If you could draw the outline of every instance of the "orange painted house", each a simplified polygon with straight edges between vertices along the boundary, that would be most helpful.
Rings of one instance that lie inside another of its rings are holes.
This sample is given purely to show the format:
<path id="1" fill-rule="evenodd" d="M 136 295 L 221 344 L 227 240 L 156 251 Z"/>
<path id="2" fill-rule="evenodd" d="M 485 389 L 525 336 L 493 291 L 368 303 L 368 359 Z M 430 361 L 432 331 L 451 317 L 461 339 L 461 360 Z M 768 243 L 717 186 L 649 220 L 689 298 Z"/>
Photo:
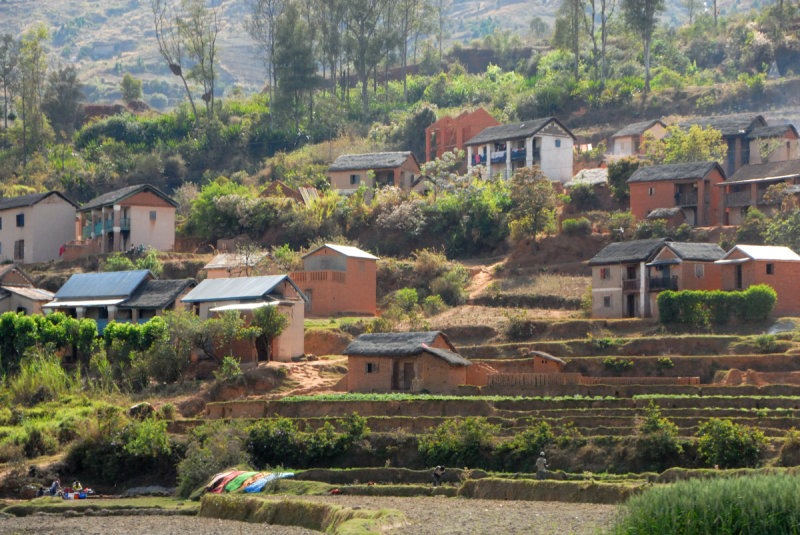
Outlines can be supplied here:
<path id="1" fill-rule="evenodd" d="M 627 181 L 629 186 L 631 211 L 637 219 L 643 220 L 653 211 L 657 209 L 679 207 L 683 212 L 686 222 L 692 226 L 716 226 L 721 224 L 723 215 L 721 202 L 722 193 L 716 185 L 725 181 L 726 175 L 718 163 L 711 161 L 703 162 L 670 164 L 641 167 L 635 171 Z"/>
<path id="2" fill-rule="evenodd" d="M 312 316 L 327 316 L 351 314 L 358 315 L 376 315 L 376 277 L 378 257 L 355 247 L 330 244 L 325 244 L 303 256 L 304 271 L 290 273 L 290 277 L 300 287 L 307 298 L 307 313 Z"/>
<path id="3" fill-rule="evenodd" d="M 422 332 L 384 333 L 363 334 L 354 340 L 343 352 L 348 358 L 347 386 L 349 392 L 385 392 L 400 391 L 441 393 L 454 392 L 459 385 L 467 384 L 467 368 L 473 364 L 456 352 L 446 335 L 438 331 Z"/>
<path id="4" fill-rule="evenodd" d="M 800 316 L 800 256 L 787 247 L 779 246 L 736 245 L 721 259 L 717 261 L 721 269 L 722 290 L 743 290 L 757 284 L 767 284 L 777 291 L 777 300 L 773 312 L 774 316 Z"/>
<path id="5" fill-rule="evenodd" d="M 498 121 L 481 107 L 471 112 L 465 112 L 454 118 L 449 116 L 443 117 L 426 128 L 426 161 L 430 161 L 436 158 L 440 158 L 447 151 L 464 150 L 464 143 L 488 127 L 501 125 Z"/>

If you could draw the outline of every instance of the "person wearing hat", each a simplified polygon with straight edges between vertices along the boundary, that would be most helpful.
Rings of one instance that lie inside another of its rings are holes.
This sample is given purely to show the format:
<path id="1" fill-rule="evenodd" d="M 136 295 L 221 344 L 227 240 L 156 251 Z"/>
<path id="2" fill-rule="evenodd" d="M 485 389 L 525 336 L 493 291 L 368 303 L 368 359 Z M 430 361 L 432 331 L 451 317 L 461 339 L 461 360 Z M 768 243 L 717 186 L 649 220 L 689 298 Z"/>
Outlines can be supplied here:
<path id="1" fill-rule="evenodd" d="M 536 461 L 537 480 L 542 480 L 546 479 L 547 467 L 547 463 L 544 451 L 541 451 L 540 455 Z"/>

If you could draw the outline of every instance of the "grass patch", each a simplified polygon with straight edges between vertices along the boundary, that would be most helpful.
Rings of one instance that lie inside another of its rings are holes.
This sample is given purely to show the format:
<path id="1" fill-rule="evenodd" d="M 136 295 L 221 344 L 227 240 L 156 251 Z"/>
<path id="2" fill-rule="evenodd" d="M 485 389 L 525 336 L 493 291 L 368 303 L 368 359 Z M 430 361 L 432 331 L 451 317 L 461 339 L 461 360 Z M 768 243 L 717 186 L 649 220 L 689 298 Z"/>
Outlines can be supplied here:
<path id="1" fill-rule="evenodd" d="M 532 276 L 513 276 L 496 280 L 491 287 L 487 289 L 487 293 L 496 292 L 512 295 L 552 295 L 567 299 L 576 299 L 580 300 L 591 282 L 591 277 L 554 274 L 540 274 Z"/>
<path id="2" fill-rule="evenodd" d="M 197 513 L 199 509 L 197 504 L 166 497 L 151 497 L 111 499 L 91 498 L 83 500 L 68 500 L 52 497 L 42 497 L 22 503 L 14 504 L 3 508 L 2 512 L 16 516 L 26 516 L 38 513 L 56 513 L 60 514 L 66 511 L 72 511 L 80 513 L 90 509 L 94 511 L 102 510 L 109 511 L 124 511 L 144 509 L 154 509 L 178 512 L 182 514 L 192 515 Z"/>
<path id="3" fill-rule="evenodd" d="M 344 393 L 340 394 L 307 395 L 297 396 L 292 396 L 281 399 L 280 402 L 297 402 L 318 401 L 335 402 L 340 401 L 344 402 L 361 401 L 479 401 L 507 401 L 540 400 L 556 401 L 563 400 L 606 400 L 617 399 L 611 396 L 584 396 L 580 395 L 544 397 L 540 396 L 468 396 L 446 395 L 420 394 L 392 393 Z"/>
<path id="4" fill-rule="evenodd" d="M 374 511 L 361 509 L 357 510 L 331 505 L 299 500 L 273 500 L 261 498 L 230 495 L 207 495 L 202 498 L 199 516 L 259 523 L 263 523 L 303 527 L 335 535 L 363 535 L 383 533 L 392 527 L 403 525 L 406 521 L 404 515 L 397 510 L 385 509 Z"/>
<path id="5" fill-rule="evenodd" d="M 318 318 L 304 319 L 304 329 L 307 330 L 315 329 L 326 330 L 340 330 L 345 325 L 355 323 L 361 320 L 367 319 L 368 320 L 373 318 L 367 317 L 355 316 L 351 317 L 346 316 L 342 317 Z"/>
<path id="6" fill-rule="evenodd" d="M 658 533 L 662 535 L 681 534 L 686 535 L 711 533 L 752 535 L 771 533 L 797 533 L 800 522 L 800 476 L 785 474 L 683 481 L 667 486 L 654 487 L 642 495 L 634 497 L 628 502 L 612 533 L 620 535 L 647 533 Z"/>

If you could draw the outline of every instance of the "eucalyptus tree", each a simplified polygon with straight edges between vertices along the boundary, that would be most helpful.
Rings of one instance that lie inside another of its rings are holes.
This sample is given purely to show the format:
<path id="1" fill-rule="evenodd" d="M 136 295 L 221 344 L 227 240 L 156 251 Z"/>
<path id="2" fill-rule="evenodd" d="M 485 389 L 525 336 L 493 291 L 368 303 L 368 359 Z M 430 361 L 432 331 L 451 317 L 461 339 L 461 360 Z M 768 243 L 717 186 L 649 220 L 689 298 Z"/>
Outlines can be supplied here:
<path id="1" fill-rule="evenodd" d="M 622 0 L 622 5 L 623 17 L 627 26 L 635 33 L 639 36 L 643 44 L 644 59 L 645 67 L 645 84 L 644 89 L 645 93 L 649 92 L 650 86 L 650 62 L 652 37 L 658 22 L 658 15 L 665 9 L 664 0 Z"/>
<path id="2" fill-rule="evenodd" d="M 346 30 L 346 45 L 355 70 L 361 81 L 362 111 L 365 119 L 369 114 L 368 78 L 370 73 L 379 62 L 381 57 L 380 50 L 383 37 L 381 33 L 381 19 L 387 4 L 390 0 L 349 0 L 347 4 L 344 22 Z"/>
<path id="3" fill-rule="evenodd" d="M 268 89 L 270 104 L 270 116 L 273 106 L 274 88 L 277 84 L 277 80 L 274 61 L 275 47 L 275 35 L 278 20 L 286 8 L 287 0 L 248 0 L 249 13 L 244 22 L 244 28 L 250 36 L 259 46 L 263 55 L 263 61 L 267 69 L 268 79 Z"/>
<path id="4" fill-rule="evenodd" d="M 40 25 L 25 33 L 21 39 L 19 51 L 18 106 L 22 127 L 21 142 L 22 148 L 23 164 L 27 164 L 29 149 L 37 149 L 44 141 L 46 133 L 46 121 L 41 108 L 47 70 L 47 60 L 43 42 L 48 38 L 48 31 L 44 25 Z"/>
<path id="5" fill-rule="evenodd" d="M 197 118 L 197 111 L 193 97 L 187 81 L 187 75 L 184 71 L 185 49 L 183 37 L 180 28 L 180 16 L 177 8 L 167 0 L 151 0 L 151 7 L 154 18 L 154 26 L 160 54 L 167 63 L 170 71 L 181 79 L 196 122 Z"/>
<path id="6" fill-rule="evenodd" d="M 19 43 L 15 40 L 11 34 L 4 34 L 0 39 L 0 84 L 2 84 L 4 128 L 8 128 L 9 105 L 13 99 L 15 85 L 18 75 Z"/>
<path id="7" fill-rule="evenodd" d="M 176 20 L 179 31 L 179 35 L 184 41 L 189 58 L 194 63 L 189 71 L 188 77 L 202 85 L 203 91 L 201 98 L 206 104 L 207 119 L 212 120 L 214 113 L 214 91 L 216 76 L 215 66 L 217 61 L 217 50 L 216 43 L 219 30 L 218 20 L 219 12 L 219 7 L 206 7 L 204 0 L 181 0 L 182 12 Z"/>

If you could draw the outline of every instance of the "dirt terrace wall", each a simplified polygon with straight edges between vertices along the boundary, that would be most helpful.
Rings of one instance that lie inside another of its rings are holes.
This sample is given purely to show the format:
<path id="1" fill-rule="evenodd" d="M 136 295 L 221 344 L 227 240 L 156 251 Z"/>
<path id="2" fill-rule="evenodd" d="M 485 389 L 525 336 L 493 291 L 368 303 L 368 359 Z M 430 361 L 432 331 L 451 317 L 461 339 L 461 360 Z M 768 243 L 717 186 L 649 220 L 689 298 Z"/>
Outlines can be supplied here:
<path id="1" fill-rule="evenodd" d="M 586 482 L 557 481 L 512 480 L 496 478 L 485 478 L 477 480 L 466 480 L 460 489 L 458 495 L 469 498 L 490 499 L 570 502 L 575 503 L 591 503 L 610 504 L 621 503 L 644 488 L 644 484 L 634 486 L 590 481 Z"/>

